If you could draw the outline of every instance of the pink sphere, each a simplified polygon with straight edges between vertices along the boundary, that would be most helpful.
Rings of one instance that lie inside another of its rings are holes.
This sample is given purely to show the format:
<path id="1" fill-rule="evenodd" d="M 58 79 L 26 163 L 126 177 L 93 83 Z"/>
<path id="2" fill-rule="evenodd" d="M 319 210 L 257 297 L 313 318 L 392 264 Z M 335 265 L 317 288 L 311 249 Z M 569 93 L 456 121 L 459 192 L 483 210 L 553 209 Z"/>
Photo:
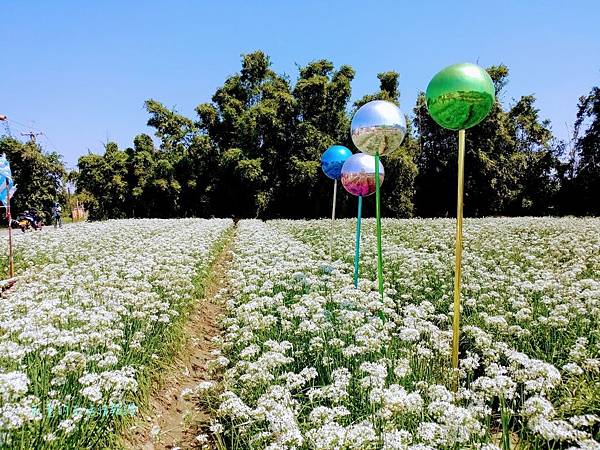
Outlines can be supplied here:
<path id="1" fill-rule="evenodd" d="M 364 197 L 375 193 L 375 157 L 364 153 L 357 153 L 348 158 L 343 164 L 341 172 L 341 180 L 342 184 L 347 191 L 353 195 Z M 379 161 L 379 169 L 380 187 L 384 179 L 384 170 L 383 165 Z"/>

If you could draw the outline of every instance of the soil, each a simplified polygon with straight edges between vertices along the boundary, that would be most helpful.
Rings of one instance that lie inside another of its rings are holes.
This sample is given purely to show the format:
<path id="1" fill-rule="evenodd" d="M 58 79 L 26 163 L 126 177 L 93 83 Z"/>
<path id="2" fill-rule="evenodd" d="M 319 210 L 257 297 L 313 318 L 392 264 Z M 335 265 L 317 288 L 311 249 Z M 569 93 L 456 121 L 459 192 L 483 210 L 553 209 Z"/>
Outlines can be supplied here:
<path id="1" fill-rule="evenodd" d="M 127 432 L 123 442 L 124 447 L 133 450 L 198 449 L 202 447 L 194 438 L 209 426 L 210 415 L 198 402 L 194 396 L 183 398 L 181 394 L 186 388 L 193 389 L 198 383 L 211 379 L 208 370 L 207 363 L 215 357 L 211 353 L 216 347 L 212 340 L 215 336 L 219 336 L 221 331 L 218 322 L 219 316 L 225 312 L 225 306 L 214 297 L 227 283 L 226 275 L 232 258 L 231 247 L 233 240 L 232 235 L 213 265 L 207 281 L 203 298 L 198 301 L 185 326 L 186 341 L 166 374 L 160 377 L 162 381 L 153 388 L 148 408 L 141 412 L 141 416 Z M 151 430 L 156 424 L 160 427 L 159 436 L 153 439 L 150 435 Z"/>

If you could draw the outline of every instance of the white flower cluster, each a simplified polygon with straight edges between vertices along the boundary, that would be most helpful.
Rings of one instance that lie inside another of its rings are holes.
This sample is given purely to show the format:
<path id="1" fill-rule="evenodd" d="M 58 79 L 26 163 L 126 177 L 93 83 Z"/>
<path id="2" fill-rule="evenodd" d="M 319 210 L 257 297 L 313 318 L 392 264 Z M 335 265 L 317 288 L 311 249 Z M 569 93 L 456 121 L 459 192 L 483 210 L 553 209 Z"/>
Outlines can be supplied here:
<path id="1" fill-rule="evenodd" d="M 384 220 L 385 296 L 382 301 L 376 289 L 376 246 L 373 220 L 364 220 L 359 288 L 352 287 L 354 220 L 337 220 L 334 239 L 335 262 L 328 262 L 330 221 L 241 221 L 235 244 L 230 289 L 224 293 L 228 310 L 221 354 L 228 364 L 214 364 L 222 369 L 222 402 L 215 412 L 220 418 L 219 439 L 261 448 L 368 449 L 497 448 L 499 429 L 505 442 L 518 436 L 532 448 L 555 446 L 593 448 L 598 398 L 600 335 L 600 219 L 466 219 L 460 383 L 457 393 L 451 389 L 453 376 L 449 368 L 451 347 L 454 223 L 450 220 Z"/>
<path id="2" fill-rule="evenodd" d="M 90 446 L 111 429 L 110 418 L 102 417 L 102 428 L 85 426 L 86 419 L 97 421 L 99 411 L 115 411 L 132 398 L 138 387 L 138 376 L 158 353 L 173 321 L 187 310 L 195 296 L 200 275 L 210 261 L 215 244 L 232 224 L 230 220 L 153 220 L 117 220 L 99 223 L 75 224 L 53 232 L 25 234 L 16 236 L 16 249 L 27 268 L 0 307 L 0 448 L 82 448 Z"/>

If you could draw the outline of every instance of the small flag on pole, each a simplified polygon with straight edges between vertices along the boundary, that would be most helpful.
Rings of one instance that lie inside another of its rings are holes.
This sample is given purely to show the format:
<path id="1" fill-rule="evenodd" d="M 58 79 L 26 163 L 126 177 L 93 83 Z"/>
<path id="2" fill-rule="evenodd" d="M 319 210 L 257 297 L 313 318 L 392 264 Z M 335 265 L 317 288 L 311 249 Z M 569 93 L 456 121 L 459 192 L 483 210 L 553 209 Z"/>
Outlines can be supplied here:
<path id="1" fill-rule="evenodd" d="M 9 162 L 6 158 L 5 154 L 0 155 L 0 200 L 5 207 L 7 206 L 9 199 L 13 197 L 16 187 L 14 184 L 11 171 Z"/>

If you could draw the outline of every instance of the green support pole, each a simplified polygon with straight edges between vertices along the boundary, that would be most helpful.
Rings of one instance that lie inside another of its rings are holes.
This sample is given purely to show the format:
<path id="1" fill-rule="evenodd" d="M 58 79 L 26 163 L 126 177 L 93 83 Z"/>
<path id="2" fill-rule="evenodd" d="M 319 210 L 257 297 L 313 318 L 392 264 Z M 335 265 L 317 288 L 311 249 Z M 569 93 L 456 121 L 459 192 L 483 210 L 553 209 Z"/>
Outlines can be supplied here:
<path id="1" fill-rule="evenodd" d="M 377 242 L 378 262 L 377 266 L 378 272 L 378 281 L 379 291 L 383 301 L 384 292 L 383 283 L 383 271 L 382 248 L 381 226 L 380 207 L 380 186 L 379 163 L 379 155 L 378 151 L 375 155 L 375 178 L 376 200 L 376 224 Z"/>
<path id="2" fill-rule="evenodd" d="M 357 287 L 358 281 L 359 270 L 360 248 L 361 223 L 362 211 L 362 196 L 358 196 L 358 207 L 356 229 L 355 256 L 354 261 L 354 286 Z"/>

